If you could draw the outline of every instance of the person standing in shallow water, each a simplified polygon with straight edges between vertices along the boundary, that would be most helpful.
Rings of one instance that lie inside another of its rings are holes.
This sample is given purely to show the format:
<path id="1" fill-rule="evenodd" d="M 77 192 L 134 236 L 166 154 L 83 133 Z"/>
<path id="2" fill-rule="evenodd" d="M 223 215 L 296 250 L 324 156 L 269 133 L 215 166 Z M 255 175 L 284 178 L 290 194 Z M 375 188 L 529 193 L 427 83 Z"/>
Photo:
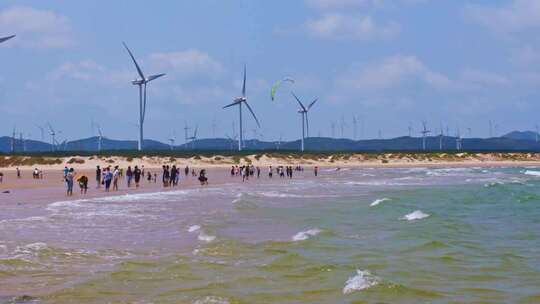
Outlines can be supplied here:
<path id="1" fill-rule="evenodd" d="M 176 186 L 177 184 L 177 176 L 178 172 L 176 167 L 177 166 L 173 165 L 170 172 L 170 183 L 172 186 Z"/>
<path id="2" fill-rule="evenodd" d="M 96 177 L 97 187 L 95 187 L 99 189 L 101 186 L 102 171 L 99 165 L 97 166 L 96 167 Z"/>
<path id="3" fill-rule="evenodd" d="M 131 168 L 131 166 L 128 166 L 126 173 L 127 185 L 128 189 L 129 188 L 131 187 L 131 183 L 133 178 L 133 172 Z"/>
<path id="4" fill-rule="evenodd" d="M 80 175 L 82 176 L 78 176 L 77 179 L 76 179 L 79 185 L 81 194 L 86 194 L 88 189 L 88 177 L 85 175 Z"/>
<path id="5" fill-rule="evenodd" d="M 138 167 L 139 166 L 135 166 L 133 171 L 133 175 L 135 183 L 135 187 L 138 188 L 139 188 L 139 185 L 142 172 L 141 171 Z"/>
<path id="6" fill-rule="evenodd" d="M 106 168 L 105 171 L 104 181 L 105 185 L 105 191 L 108 192 L 110 191 L 110 188 L 113 177 L 113 173 L 111 172 L 110 168 Z"/>
<path id="7" fill-rule="evenodd" d="M 116 166 L 114 167 L 113 176 L 113 191 L 118 191 L 118 183 L 120 176 L 120 172 L 118 166 Z"/>
<path id="8" fill-rule="evenodd" d="M 65 179 L 67 187 L 67 196 L 72 196 L 73 194 L 74 175 L 74 169 L 72 168 L 70 169 L 69 169 L 67 174 L 65 175 Z"/>

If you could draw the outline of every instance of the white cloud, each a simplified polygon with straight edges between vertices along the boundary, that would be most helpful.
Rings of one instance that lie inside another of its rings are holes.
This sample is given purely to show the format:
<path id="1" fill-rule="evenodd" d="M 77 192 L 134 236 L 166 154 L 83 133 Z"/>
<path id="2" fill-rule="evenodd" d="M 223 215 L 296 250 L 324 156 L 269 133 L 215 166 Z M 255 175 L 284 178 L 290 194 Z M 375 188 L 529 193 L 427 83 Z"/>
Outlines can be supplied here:
<path id="1" fill-rule="evenodd" d="M 536 0 L 514 0 L 507 4 L 499 7 L 480 5 L 467 5 L 464 10 L 465 16 L 471 20 L 476 22 L 484 26 L 497 33 L 509 33 L 522 31 L 532 28 L 536 28 L 540 26 L 540 1 Z"/>
<path id="2" fill-rule="evenodd" d="M 435 72 L 430 69 L 415 56 L 408 56 L 398 55 L 387 58 L 376 64 L 368 66 L 362 66 L 354 64 L 344 76 L 340 77 L 338 81 L 341 86 L 358 89 L 373 91 L 377 91 L 399 86 L 407 82 L 421 82 L 431 87 L 440 88 L 448 88 L 452 86 L 452 81 L 442 74 Z"/>
<path id="3" fill-rule="evenodd" d="M 97 84 L 119 86 L 129 84 L 132 79 L 136 79 L 134 73 L 126 70 L 114 70 L 101 65 L 94 61 L 86 59 L 78 62 L 66 62 L 53 69 L 48 75 L 47 79 L 53 82 L 61 80 L 71 80 L 89 82 Z"/>
<path id="4" fill-rule="evenodd" d="M 471 85 L 480 86 L 502 86 L 507 85 L 511 83 L 510 79 L 504 76 L 495 73 L 489 72 L 473 69 L 468 68 L 463 70 L 461 78 L 461 81 L 463 81 L 465 86 Z"/>
<path id="5" fill-rule="evenodd" d="M 304 0 L 307 6 L 320 10 L 325 11 L 334 10 L 341 10 L 361 8 L 383 8 L 394 7 L 397 5 L 403 4 L 407 5 L 423 3 L 430 1 L 428 0 Z"/>
<path id="6" fill-rule="evenodd" d="M 185 75 L 194 74 L 212 74 L 221 72 L 223 69 L 222 65 L 217 61 L 212 58 L 206 53 L 193 49 L 186 50 L 166 53 L 154 53 L 149 56 L 150 62 L 157 69 L 162 70 L 166 73 L 169 71 Z"/>
<path id="7" fill-rule="evenodd" d="M 324 10 L 329 9 L 340 9 L 347 8 L 364 6 L 382 4 L 383 0 L 306 0 L 306 4 L 311 7 Z"/>
<path id="8" fill-rule="evenodd" d="M 18 45 L 23 47 L 36 48 L 64 48 L 70 46 L 74 43 L 73 38 L 71 25 L 69 19 L 52 11 L 44 10 L 40 10 L 29 7 L 18 6 L 5 9 L 0 12 L 0 27 L 5 31 L 4 35 L 12 34 L 16 34 L 17 38 L 13 41 L 13 45 Z"/>
<path id="9" fill-rule="evenodd" d="M 374 20 L 369 16 L 357 17 L 334 13 L 335 14 L 326 14 L 317 19 L 311 19 L 306 22 L 305 25 L 309 33 L 314 37 L 332 39 L 356 39 L 361 40 L 384 39 L 390 38 L 398 34 L 401 28 L 395 23 L 390 23 L 383 25 L 376 24 Z"/>
<path id="10" fill-rule="evenodd" d="M 510 58 L 510 62 L 516 65 L 528 66 L 540 63 L 540 51 L 534 48 L 529 46 L 518 48 L 511 50 Z"/>

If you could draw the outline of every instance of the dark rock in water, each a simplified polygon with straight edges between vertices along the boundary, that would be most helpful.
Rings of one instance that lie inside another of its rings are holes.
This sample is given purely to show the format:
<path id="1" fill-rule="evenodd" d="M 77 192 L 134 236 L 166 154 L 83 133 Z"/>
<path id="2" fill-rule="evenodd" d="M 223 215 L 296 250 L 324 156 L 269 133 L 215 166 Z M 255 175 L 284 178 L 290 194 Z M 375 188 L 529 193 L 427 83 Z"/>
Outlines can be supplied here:
<path id="1" fill-rule="evenodd" d="M 2 193 L 8 194 L 11 192 L 8 190 L 3 191 Z"/>

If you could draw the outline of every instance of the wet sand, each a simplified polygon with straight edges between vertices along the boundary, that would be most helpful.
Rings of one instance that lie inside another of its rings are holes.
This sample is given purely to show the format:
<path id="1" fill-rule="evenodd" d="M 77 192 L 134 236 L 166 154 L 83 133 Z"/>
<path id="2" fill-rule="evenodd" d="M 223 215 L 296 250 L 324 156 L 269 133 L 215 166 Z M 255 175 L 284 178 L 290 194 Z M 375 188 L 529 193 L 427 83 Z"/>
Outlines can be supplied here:
<path id="1" fill-rule="evenodd" d="M 173 190 L 187 188 L 200 187 L 200 183 L 197 176 L 185 175 L 182 168 L 180 181 L 178 187 L 163 187 L 161 180 L 161 168 L 152 168 L 146 169 L 146 172 L 157 173 L 157 182 L 148 182 L 146 177 L 141 182 L 139 188 L 135 188 L 134 183 L 128 189 L 125 176 L 120 178 L 118 191 L 112 191 L 112 184 L 110 192 L 105 192 L 104 185 L 97 189 L 97 183 L 95 177 L 95 170 L 77 170 L 75 167 L 76 174 L 85 174 L 89 179 L 89 188 L 87 194 L 81 194 L 78 184 L 75 181 L 73 196 L 69 198 L 66 194 L 66 185 L 63 179 L 63 172 L 60 170 L 43 170 L 43 179 L 32 179 L 32 170 L 21 170 L 21 178 L 17 178 L 16 171 L 12 170 L 4 171 L 4 176 L 3 183 L 0 183 L 0 201 L 3 203 L 35 203 L 66 199 L 78 199 L 89 198 L 113 195 L 120 195 L 132 193 L 140 193 Z M 211 185 L 220 185 L 231 181 L 230 177 L 230 171 L 222 168 L 213 168 L 206 170 Z M 1 193 L 5 191 L 9 191 L 9 193 Z M 237 178 L 232 181 L 238 181 Z"/>

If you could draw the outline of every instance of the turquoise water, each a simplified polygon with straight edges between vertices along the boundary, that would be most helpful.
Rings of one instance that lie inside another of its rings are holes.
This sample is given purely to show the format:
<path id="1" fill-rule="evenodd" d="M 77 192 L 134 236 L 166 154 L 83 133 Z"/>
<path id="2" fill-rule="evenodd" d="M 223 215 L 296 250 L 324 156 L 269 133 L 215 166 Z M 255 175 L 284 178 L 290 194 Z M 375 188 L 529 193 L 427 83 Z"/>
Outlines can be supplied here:
<path id="1" fill-rule="evenodd" d="M 421 169 L 357 169 L 323 172 L 319 179 L 298 177 L 291 181 L 266 179 L 242 185 L 235 182 L 211 188 L 65 202 L 50 202 L 39 216 L 0 222 L 0 303 L 9 301 L 55 303 L 434 303 L 540 303 L 540 170 L 533 168 Z"/>

